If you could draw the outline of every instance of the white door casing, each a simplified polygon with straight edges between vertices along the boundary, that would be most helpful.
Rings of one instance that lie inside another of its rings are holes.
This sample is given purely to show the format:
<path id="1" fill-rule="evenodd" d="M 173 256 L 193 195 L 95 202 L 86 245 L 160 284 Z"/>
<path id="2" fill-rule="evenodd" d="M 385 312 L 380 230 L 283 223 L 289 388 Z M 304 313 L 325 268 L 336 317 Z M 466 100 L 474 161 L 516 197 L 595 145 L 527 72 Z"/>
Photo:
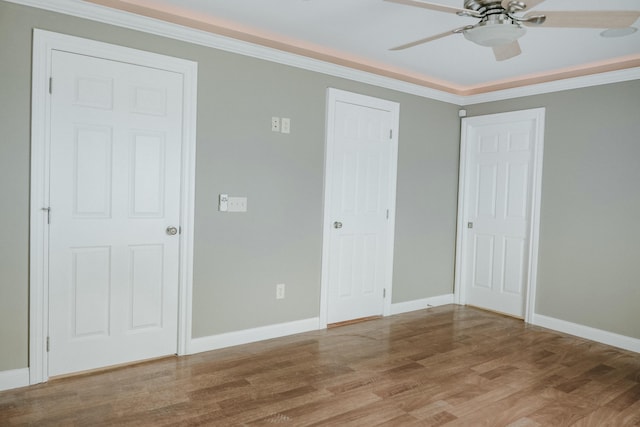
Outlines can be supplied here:
<path id="1" fill-rule="evenodd" d="M 456 253 L 456 279 L 455 290 L 458 303 L 469 304 L 523 318 L 529 322 L 533 313 L 536 281 L 544 124 L 544 108 L 468 118 L 462 120 L 458 231 L 458 243 Z"/>
<path id="2" fill-rule="evenodd" d="M 393 259 L 393 245 L 399 104 L 329 88 L 327 110 L 327 133 L 325 179 L 325 204 L 322 284 L 320 322 L 322 327 L 330 323 L 389 313 Z"/>
<path id="3" fill-rule="evenodd" d="M 166 233 L 167 227 L 180 227 L 180 172 L 182 113 L 182 74 L 55 50 L 52 55 L 52 79 L 56 86 L 51 95 L 50 197 L 49 252 L 49 376 L 65 374 L 177 353 L 178 278 L 179 235 Z"/>
<path id="4" fill-rule="evenodd" d="M 177 102 L 181 124 L 176 135 L 182 142 L 177 151 L 167 153 L 178 160 L 174 165 L 175 184 L 167 184 L 160 190 L 177 195 L 178 201 L 170 216 L 177 223 L 163 225 L 158 240 L 140 245 L 128 245 L 124 252 L 87 242 L 90 233 L 108 235 L 108 231 L 93 226 L 80 231 L 81 241 L 74 243 L 67 265 L 78 266 L 74 280 L 86 277 L 86 272 L 99 273 L 106 260 L 119 257 L 136 263 L 138 268 L 129 272 L 124 282 L 138 282 L 135 290 L 129 289 L 128 301 L 152 300 L 175 303 L 173 319 L 161 318 L 156 306 L 139 304 L 134 316 L 122 321 L 134 330 L 139 340 L 141 331 L 154 329 L 159 321 L 173 329 L 172 353 L 187 354 L 190 340 L 195 153 L 195 129 L 197 64 L 189 61 L 35 29 L 33 54 L 32 119 L 31 240 L 30 251 L 30 384 L 48 380 L 47 333 L 57 322 L 50 322 L 49 304 L 56 308 L 56 285 L 48 279 L 58 274 L 57 250 L 67 237 L 48 224 L 46 208 L 57 199 L 54 178 L 67 167 L 52 167 L 51 163 L 60 161 L 51 145 L 52 137 L 57 131 L 51 122 L 51 114 L 55 112 L 49 90 L 55 91 L 56 80 L 49 81 L 56 62 L 63 64 L 68 58 L 81 57 L 100 62 L 94 65 L 94 73 L 82 82 L 73 82 L 76 97 L 82 88 L 85 93 L 108 93 L 108 79 L 99 79 L 101 65 L 113 61 L 128 69 L 142 71 L 147 67 L 161 75 L 174 75 L 174 86 L 180 93 L 172 102 Z M 75 227 L 81 227 L 81 217 L 101 217 L 100 204 L 115 215 L 122 205 L 119 198 L 105 199 L 102 185 L 85 186 L 75 177 L 100 176 L 93 167 L 106 171 L 109 167 L 106 162 L 115 160 L 125 151 L 132 156 L 138 155 L 137 183 L 128 189 L 145 195 L 125 201 L 134 208 L 126 213 L 145 221 L 157 221 L 159 215 L 152 208 L 158 208 L 160 191 L 149 191 L 155 185 L 160 185 L 159 172 L 162 140 L 160 131 L 152 132 L 144 131 L 146 125 L 159 127 L 156 116 L 154 125 L 143 121 L 128 137 L 126 149 L 110 146 L 111 156 L 94 156 L 91 150 L 76 150 L 73 169 L 64 179 L 75 180 L 74 191 Z M 99 125 L 83 126 L 81 121 L 92 121 L 96 117 L 83 116 L 76 111 L 72 115 L 74 123 L 73 135 L 75 147 L 105 148 L 105 136 L 113 131 Z M 137 91 L 137 116 L 153 117 L 163 93 L 154 90 L 153 79 L 134 72 L 128 77 L 142 82 Z M 166 294 L 167 290 L 160 296 L 151 284 L 151 276 L 159 277 L 155 267 L 165 255 L 178 260 L 164 271 L 174 282 L 173 295 Z M 90 335 L 101 326 L 89 317 L 91 309 L 75 313 L 85 318 L 79 333 Z M 130 163 L 121 170 L 113 169 L 114 183 L 137 174 Z M 171 239 L 163 232 L 167 225 L 181 226 L 181 234 Z M 88 298 L 96 310 L 104 313 L 105 305 L 100 306 L 100 298 Z M 147 343 L 155 352 L 166 353 L 166 339 L 163 349 L 154 348 L 155 344 Z M 50 221 L 56 222 L 56 208 L 52 207 Z M 128 228 L 125 234 L 138 233 L 135 226 Z M 95 99 L 95 111 L 101 110 L 100 101 Z M 81 164 L 94 164 L 91 168 L 83 168 Z M 79 193 L 84 200 L 77 203 Z M 145 270 L 152 275 L 139 274 Z M 147 357 L 143 350 L 139 357 Z M 57 219 L 65 218 L 63 213 Z"/>

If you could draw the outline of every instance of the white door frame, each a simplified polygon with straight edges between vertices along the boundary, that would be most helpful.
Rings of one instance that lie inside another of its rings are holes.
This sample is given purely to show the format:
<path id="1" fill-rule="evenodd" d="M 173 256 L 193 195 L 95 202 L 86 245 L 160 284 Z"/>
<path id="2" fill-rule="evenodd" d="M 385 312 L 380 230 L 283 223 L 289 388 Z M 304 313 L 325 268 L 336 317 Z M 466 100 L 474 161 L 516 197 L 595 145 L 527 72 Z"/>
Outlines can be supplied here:
<path id="1" fill-rule="evenodd" d="M 395 213 L 397 174 L 399 121 L 399 104 L 395 102 L 332 88 L 328 88 L 327 92 L 325 162 L 323 238 L 321 280 L 319 327 L 326 328 L 328 320 L 329 258 L 332 219 L 331 212 L 331 190 L 333 186 L 333 158 L 335 143 L 334 133 L 335 123 L 334 119 L 336 102 L 345 102 L 390 111 L 392 115 L 391 124 L 392 128 L 390 169 L 389 174 L 389 219 L 387 223 L 387 240 L 389 247 L 386 262 L 386 276 L 383 281 L 386 292 L 383 309 L 383 316 L 391 314 L 392 287 L 395 223 Z"/>
<path id="2" fill-rule="evenodd" d="M 540 213 L 542 181 L 545 116 L 545 107 L 525 110 L 472 117 L 462 119 L 459 176 L 457 230 L 455 264 L 454 298 L 457 304 L 466 305 L 466 290 L 462 283 L 462 275 L 466 268 L 466 261 L 463 257 L 467 243 L 465 229 L 466 220 L 464 216 L 465 211 L 467 168 L 469 152 L 468 135 L 470 126 L 476 125 L 502 123 L 520 120 L 535 120 L 535 132 L 533 156 L 533 169 L 530 212 L 529 241 L 529 253 L 527 277 L 527 289 L 525 295 L 525 322 L 532 323 L 535 309 L 539 239 Z"/>
<path id="3" fill-rule="evenodd" d="M 178 334 L 177 351 L 180 355 L 188 353 L 191 338 L 194 218 L 197 85 L 197 63 L 190 61 L 47 31 L 35 29 L 33 45 L 32 84 L 31 166 L 30 203 L 30 288 L 29 365 L 30 385 L 48 380 L 48 363 L 46 339 L 48 328 L 48 288 L 49 230 L 45 208 L 49 206 L 50 99 L 49 92 L 52 51 L 58 50 L 156 68 L 181 74 L 183 78 L 183 114 L 181 178 L 180 223 L 181 228 L 179 269 Z"/>

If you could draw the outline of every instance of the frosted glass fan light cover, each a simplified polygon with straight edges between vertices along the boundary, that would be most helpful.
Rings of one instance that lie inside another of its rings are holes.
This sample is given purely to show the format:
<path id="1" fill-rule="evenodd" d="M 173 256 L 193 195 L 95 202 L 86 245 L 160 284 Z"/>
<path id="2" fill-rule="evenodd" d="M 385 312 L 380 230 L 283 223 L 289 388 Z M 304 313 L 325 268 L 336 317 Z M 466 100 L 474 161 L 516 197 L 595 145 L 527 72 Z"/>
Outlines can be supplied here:
<path id="1" fill-rule="evenodd" d="M 494 47 L 509 44 L 521 37 L 526 33 L 525 29 L 516 24 L 508 23 L 494 23 L 490 24 L 481 24 L 463 32 L 465 38 L 481 46 Z"/>

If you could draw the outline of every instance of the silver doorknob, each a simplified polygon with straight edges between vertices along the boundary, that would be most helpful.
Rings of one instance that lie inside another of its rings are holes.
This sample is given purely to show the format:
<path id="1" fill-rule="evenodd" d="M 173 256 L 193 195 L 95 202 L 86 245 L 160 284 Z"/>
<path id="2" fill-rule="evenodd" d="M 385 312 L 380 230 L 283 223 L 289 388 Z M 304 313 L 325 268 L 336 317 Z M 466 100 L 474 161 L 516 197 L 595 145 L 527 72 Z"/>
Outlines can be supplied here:
<path id="1" fill-rule="evenodd" d="M 339 229 L 342 228 L 343 224 L 341 222 L 337 221 L 336 220 L 333 224 L 333 225 L 335 229 Z"/>
<path id="2" fill-rule="evenodd" d="M 176 227 L 170 226 L 166 228 L 166 233 L 171 236 L 175 235 L 178 233 L 178 229 Z"/>

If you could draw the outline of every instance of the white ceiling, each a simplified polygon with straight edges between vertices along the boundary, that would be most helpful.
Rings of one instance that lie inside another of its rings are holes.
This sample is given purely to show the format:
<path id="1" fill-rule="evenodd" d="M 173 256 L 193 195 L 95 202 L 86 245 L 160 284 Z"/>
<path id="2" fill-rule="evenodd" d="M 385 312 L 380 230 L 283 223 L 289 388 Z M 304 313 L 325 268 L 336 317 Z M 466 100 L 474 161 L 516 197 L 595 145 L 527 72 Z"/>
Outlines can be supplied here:
<path id="1" fill-rule="evenodd" d="M 378 0 L 87 0 L 119 8 L 134 5 L 142 10 L 157 10 L 160 18 L 168 13 L 215 24 L 214 28 L 232 29 L 231 34 L 243 39 L 293 52 L 303 51 L 319 58 L 331 57 L 350 65 L 392 76 L 405 76 L 407 80 L 433 87 L 441 86 L 453 93 L 488 91 L 494 85 L 530 77 L 552 80 L 554 75 L 567 70 L 591 69 L 604 62 L 622 68 L 640 65 L 640 31 L 626 37 L 604 38 L 600 36 L 602 29 L 568 29 L 529 27 L 520 41 L 523 54 L 500 63 L 495 60 L 491 49 L 473 44 L 459 34 L 401 51 L 390 51 L 389 48 L 476 22 L 476 19 Z M 640 10 L 640 0 L 547 0 L 532 11 L 579 10 Z M 462 7 L 464 0 L 434 0 L 443 5 Z M 636 21 L 633 26 L 640 27 L 640 21 Z"/>

